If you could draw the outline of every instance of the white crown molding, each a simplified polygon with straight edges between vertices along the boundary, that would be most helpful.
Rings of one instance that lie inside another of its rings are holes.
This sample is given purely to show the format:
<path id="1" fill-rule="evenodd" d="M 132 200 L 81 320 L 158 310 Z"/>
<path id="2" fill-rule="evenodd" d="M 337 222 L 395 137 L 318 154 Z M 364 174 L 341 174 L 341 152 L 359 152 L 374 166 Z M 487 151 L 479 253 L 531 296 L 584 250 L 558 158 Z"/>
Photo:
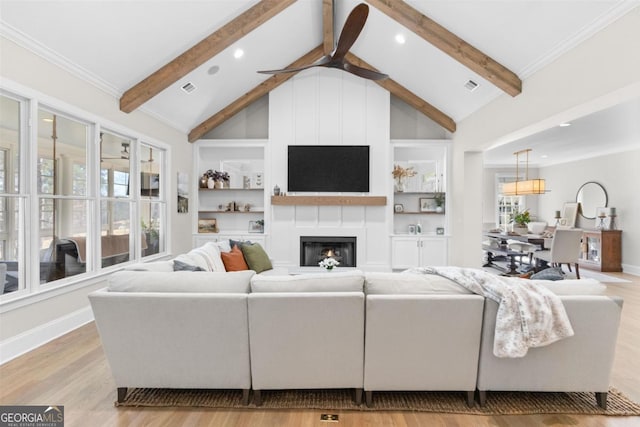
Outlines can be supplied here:
<path id="1" fill-rule="evenodd" d="M 114 86 L 56 52 L 8 24 L 0 19 L 0 35 L 39 56 L 51 63 L 69 72 L 75 76 L 95 86 L 101 90 L 117 98 L 121 97 L 121 92 Z"/>
<path id="2" fill-rule="evenodd" d="M 633 9 L 639 6 L 638 1 L 632 0 L 625 0 L 612 7 L 592 22 L 581 29 L 575 34 L 559 43 L 549 52 L 539 58 L 528 65 L 519 73 L 519 77 L 524 80 L 554 61 L 558 58 L 618 19 Z"/>
<path id="3" fill-rule="evenodd" d="M 49 62 L 67 71 L 76 77 L 94 86 L 117 99 L 121 97 L 122 93 L 119 89 L 87 70 L 47 47 L 8 24 L 0 19 L 0 35 L 39 56 Z M 145 106 L 141 106 L 138 110 L 186 134 L 191 130 L 180 124 L 179 124 L 168 118 L 161 115 Z"/>

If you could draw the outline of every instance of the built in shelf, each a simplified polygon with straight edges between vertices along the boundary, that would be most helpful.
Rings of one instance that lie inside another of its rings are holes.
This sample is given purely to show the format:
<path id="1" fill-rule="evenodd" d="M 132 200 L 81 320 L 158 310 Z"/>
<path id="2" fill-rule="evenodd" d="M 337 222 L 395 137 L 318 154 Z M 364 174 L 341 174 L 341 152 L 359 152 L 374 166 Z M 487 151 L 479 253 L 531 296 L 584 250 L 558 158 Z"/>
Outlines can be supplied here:
<path id="1" fill-rule="evenodd" d="M 271 205 L 290 205 L 313 206 L 334 206 L 338 205 L 345 206 L 385 206 L 387 203 L 387 196 L 271 196 Z"/>
<path id="2" fill-rule="evenodd" d="M 264 211 L 262 210 L 238 211 L 215 210 L 200 210 L 197 212 L 202 213 L 210 213 L 231 214 L 255 214 L 264 213 Z"/>
<path id="3" fill-rule="evenodd" d="M 401 212 L 395 212 L 396 215 L 417 214 L 433 214 L 442 215 L 446 212 L 442 211 L 440 212 L 432 211 L 405 211 Z"/>
<path id="4" fill-rule="evenodd" d="M 199 191 L 211 191 L 215 192 L 224 191 L 264 191 L 264 189 L 262 188 L 226 188 L 228 187 L 220 188 L 205 188 L 199 187 Z"/>

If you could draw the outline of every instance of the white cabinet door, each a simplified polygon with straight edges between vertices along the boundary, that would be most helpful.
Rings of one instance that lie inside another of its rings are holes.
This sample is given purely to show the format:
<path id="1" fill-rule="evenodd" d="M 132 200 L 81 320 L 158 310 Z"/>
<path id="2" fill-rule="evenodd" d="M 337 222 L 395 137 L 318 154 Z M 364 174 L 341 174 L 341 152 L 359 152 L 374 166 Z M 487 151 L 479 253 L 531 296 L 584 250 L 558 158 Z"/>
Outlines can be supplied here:
<path id="1" fill-rule="evenodd" d="M 392 269 L 403 269 L 420 266 L 420 246 L 419 248 L 420 240 L 416 237 L 392 237 Z"/>
<path id="2" fill-rule="evenodd" d="M 420 266 L 443 266 L 447 265 L 447 254 L 448 250 L 446 238 L 436 237 L 432 238 L 428 237 L 422 237 L 420 243 Z"/>

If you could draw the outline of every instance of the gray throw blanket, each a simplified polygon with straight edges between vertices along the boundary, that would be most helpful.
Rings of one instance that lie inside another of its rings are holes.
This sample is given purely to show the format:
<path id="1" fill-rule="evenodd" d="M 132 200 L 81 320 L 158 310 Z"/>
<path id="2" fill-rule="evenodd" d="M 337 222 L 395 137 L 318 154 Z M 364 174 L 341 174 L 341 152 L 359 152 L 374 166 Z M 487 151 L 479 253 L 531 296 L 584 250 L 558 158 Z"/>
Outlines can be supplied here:
<path id="1" fill-rule="evenodd" d="M 564 338 L 572 336 L 574 333 L 563 305 L 559 297 L 545 287 L 533 284 L 530 280 L 495 275 L 480 269 L 453 267 L 426 267 L 410 269 L 405 273 L 436 274 L 451 280 L 472 292 L 495 301 L 499 304 L 496 321 L 493 352 L 495 356 L 515 358 L 525 356 L 529 348 L 545 346 Z"/>

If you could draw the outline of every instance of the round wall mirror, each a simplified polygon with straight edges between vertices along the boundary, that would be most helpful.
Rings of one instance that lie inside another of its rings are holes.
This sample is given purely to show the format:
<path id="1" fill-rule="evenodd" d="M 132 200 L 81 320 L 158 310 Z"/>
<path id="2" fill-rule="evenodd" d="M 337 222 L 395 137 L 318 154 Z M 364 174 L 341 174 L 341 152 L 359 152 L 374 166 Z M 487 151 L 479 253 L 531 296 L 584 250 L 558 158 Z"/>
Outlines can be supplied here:
<path id="1" fill-rule="evenodd" d="M 596 211 L 598 207 L 607 207 L 608 197 L 606 192 L 603 186 L 596 182 L 587 182 L 580 187 L 576 196 L 576 202 L 580 203 L 581 209 L 581 216 L 587 219 L 595 219 L 596 215 Z"/>

